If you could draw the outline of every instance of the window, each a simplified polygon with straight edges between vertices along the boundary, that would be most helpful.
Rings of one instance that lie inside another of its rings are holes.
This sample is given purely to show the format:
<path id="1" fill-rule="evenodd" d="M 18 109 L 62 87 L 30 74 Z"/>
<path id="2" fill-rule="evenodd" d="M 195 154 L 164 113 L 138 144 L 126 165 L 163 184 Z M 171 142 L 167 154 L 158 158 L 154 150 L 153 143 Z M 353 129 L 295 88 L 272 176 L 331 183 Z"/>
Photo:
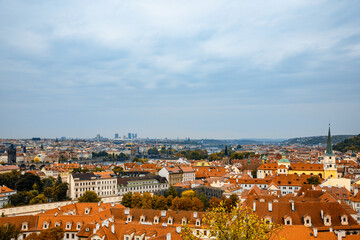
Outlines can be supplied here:
<path id="1" fill-rule="evenodd" d="M 43 229 L 47 229 L 48 227 L 48 223 L 46 222 L 44 222 L 43 227 Z"/>
<path id="2" fill-rule="evenodd" d="M 198 219 L 196 221 L 196 226 L 200 226 L 201 225 L 201 221 L 202 220 Z"/>

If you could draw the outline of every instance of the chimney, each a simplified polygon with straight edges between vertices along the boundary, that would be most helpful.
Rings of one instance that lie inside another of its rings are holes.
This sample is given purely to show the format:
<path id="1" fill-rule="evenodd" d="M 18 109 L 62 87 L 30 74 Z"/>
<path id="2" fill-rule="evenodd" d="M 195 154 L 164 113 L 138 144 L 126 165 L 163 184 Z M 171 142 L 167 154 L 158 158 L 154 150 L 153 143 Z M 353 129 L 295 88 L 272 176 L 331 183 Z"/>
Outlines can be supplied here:
<path id="1" fill-rule="evenodd" d="M 268 202 L 268 211 L 271 212 L 272 212 L 272 202 Z"/>
<path id="2" fill-rule="evenodd" d="M 114 235 L 115 233 L 115 225 L 113 223 L 111 226 L 111 231 Z"/>
<path id="3" fill-rule="evenodd" d="M 317 234 L 318 232 L 317 228 L 313 228 L 314 236 L 316 238 L 317 238 Z"/>
<path id="4" fill-rule="evenodd" d="M 338 240 L 342 240 L 342 238 L 346 236 L 346 235 L 345 231 L 340 230 L 337 232 Z"/>
<path id="5" fill-rule="evenodd" d="M 295 211 L 295 207 L 294 202 L 291 202 L 291 210 L 294 211 Z"/>
<path id="6" fill-rule="evenodd" d="M 166 236 L 166 240 L 171 240 L 171 233 L 168 233 Z"/>
<path id="7" fill-rule="evenodd" d="M 323 220 L 324 215 L 323 210 L 321 210 L 321 217 Z"/>
<path id="8" fill-rule="evenodd" d="M 253 201 L 253 210 L 255 213 L 256 209 L 256 201 Z"/>

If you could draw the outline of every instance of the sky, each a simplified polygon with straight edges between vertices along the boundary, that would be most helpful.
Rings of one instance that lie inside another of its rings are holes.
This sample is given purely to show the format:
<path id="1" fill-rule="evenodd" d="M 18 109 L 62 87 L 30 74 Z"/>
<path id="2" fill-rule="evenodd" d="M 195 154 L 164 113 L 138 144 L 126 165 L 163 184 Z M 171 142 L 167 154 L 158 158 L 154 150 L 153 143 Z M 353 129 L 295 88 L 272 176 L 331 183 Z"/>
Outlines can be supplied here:
<path id="1" fill-rule="evenodd" d="M 139 137 L 162 138 L 209 138 L 228 139 L 251 138 L 287 138 L 305 136 L 326 135 L 329 122 L 334 134 L 360 134 L 360 2 L 355 0 L 339 1 L 297 1 L 257 1 L 199 0 L 193 1 L 149 0 L 70 0 L 56 1 L 0 0 L 0 138 L 62 137 L 83 138 L 93 137 L 97 134 L 111 138 L 117 133 L 121 136 L 134 131 Z"/>

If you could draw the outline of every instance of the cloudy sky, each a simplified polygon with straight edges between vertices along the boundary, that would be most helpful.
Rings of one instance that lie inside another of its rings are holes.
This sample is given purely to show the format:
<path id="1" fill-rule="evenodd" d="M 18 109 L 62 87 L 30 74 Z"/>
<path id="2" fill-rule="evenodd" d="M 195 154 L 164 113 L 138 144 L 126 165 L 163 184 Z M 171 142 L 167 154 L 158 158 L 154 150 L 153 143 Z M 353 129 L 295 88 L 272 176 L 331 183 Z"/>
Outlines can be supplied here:
<path id="1" fill-rule="evenodd" d="M 80 0 L 56 1 L 0 0 L 0 138 L 57 137 L 92 137 L 98 134 L 112 138 L 115 132 L 124 135 L 128 132 L 137 132 L 140 137 L 241 138 L 282 138 L 302 136 L 325 135 L 330 122 L 333 134 L 360 134 L 360 1 L 339 1 L 256 1 L 198 0 L 194 1 L 170 0 L 106 0 L 98 1 Z"/>

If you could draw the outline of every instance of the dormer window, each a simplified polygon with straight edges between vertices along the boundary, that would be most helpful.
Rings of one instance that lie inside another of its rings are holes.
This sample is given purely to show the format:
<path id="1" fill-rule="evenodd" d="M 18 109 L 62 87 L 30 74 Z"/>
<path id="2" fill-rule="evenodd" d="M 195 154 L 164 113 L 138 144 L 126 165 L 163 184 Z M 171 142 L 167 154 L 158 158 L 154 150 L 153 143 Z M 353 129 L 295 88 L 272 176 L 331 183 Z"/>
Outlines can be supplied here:
<path id="1" fill-rule="evenodd" d="M 59 224 L 61 223 L 57 222 L 55 223 L 55 227 L 57 227 L 61 225 Z"/>
<path id="2" fill-rule="evenodd" d="M 146 218 L 146 216 L 142 215 L 140 218 L 140 222 L 143 222 L 141 223 L 145 222 Z"/>
<path id="3" fill-rule="evenodd" d="M 44 222 L 43 225 L 43 229 L 48 229 L 49 225 L 47 222 Z"/>
<path id="4" fill-rule="evenodd" d="M 199 219 L 197 219 L 195 223 L 196 226 L 200 226 L 201 224 L 201 220 Z"/>
<path id="5" fill-rule="evenodd" d="M 309 216 L 305 216 L 304 219 L 304 226 L 309 227 L 311 227 L 312 223 L 311 221 L 311 217 Z"/>
<path id="6" fill-rule="evenodd" d="M 28 230 L 28 223 L 26 222 L 25 221 L 22 225 L 22 230 Z"/>
<path id="7" fill-rule="evenodd" d="M 326 215 L 324 218 L 324 225 L 327 226 L 331 226 L 331 216 L 330 215 Z"/>
<path id="8" fill-rule="evenodd" d="M 127 222 L 132 222 L 132 217 L 134 216 L 130 215 L 127 217 Z"/>
<path id="9" fill-rule="evenodd" d="M 339 218 L 341 218 L 341 224 L 343 225 L 347 225 L 348 223 L 348 219 L 347 215 L 343 215 Z"/>
<path id="10" fill-rule="evenodd" d="M 158 224 L 159 222 L 159 218 L 160 217 L 156 216 L 154 218 L 154 224 Z"/>
<path id="11" fill-rule="evenodd" d="M 79 230 L 80 230 L 81 226 L 81 223 L 77 223 L 77 225 L 76 229 Z"/>
<path id="12" fill-rule="evenodd" d="M 71 229 L 71 223 L 66 223 L 66 227 L 67 231 L 69 229 Z"/>
<path id="13" fill-rule="evenodd" d="M 272 223 L 272 217 L 271 216 L 267 216 L 264 218 L 265 222 L 269 224 L 270 223 Z"/>
<path id="14" fill-rule="evenodd" d="M 85 208 L 85 214 L 89 214 L 90 210 L 91 209 Z"/>
<path id="15" fill-rule="evenodd" d="M 173 217 L 169 217 L 168 219 L 168 223 L 169 225 L 173 224 Z"/>
<path id="16" fill-rule="evenodd" d="M 182 220 L 182 225 L 186 225 L 187 223 L 187 218 L 184 217 Z"/>
<path id="17" fill-rule="evenodd" d="M 290 216 L 286 216 L 285 218 L 284 216 L 284 225 L 292 225 L 292 220 Z"/>

